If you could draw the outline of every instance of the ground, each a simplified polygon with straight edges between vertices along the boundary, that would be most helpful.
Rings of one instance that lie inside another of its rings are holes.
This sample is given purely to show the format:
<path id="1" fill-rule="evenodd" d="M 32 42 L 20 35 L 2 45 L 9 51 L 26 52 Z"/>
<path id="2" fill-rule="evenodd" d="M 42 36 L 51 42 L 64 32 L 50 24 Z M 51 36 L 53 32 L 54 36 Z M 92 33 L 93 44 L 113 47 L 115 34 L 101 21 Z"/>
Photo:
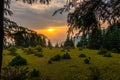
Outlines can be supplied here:
<path id="1" fill-rule="evenodd" d="M 112 57 L 103 57 L 102 55 L 98 55 L 98 50 L 90 50 L 88 49 L 80 50 L 76 48 L 75 49 L 71 49 L 69 53 L 71 55 L 71 59 L 69 60 L 62 60 L 51 63 L 53 64 L 48 64 L 48 60 L 52 57 L 57 54 L 63 55 L 66 52 L 61 52 L 62 49 L 60 48 L 55 48 L 51 49 L 45 48 L 43 50 L 44 57 L 38 57 L 31 54 L 32 55 L 26 55 L 24 51 L 23 53 L 23 50 L 19 49 L 18 48 L 17 53 L 26 59 L 27 59 L 28 63 L 27 67 L 28 66 L 31 69 L 36 68 L 34 69 L 38 69 L 41 73 L 42 76 L 50 78 L 50 80 L 87 80 L 88 76 L 90 76 L 91 73 L 95 73 L 94 70 L 90 69 L 91 67 L 95 69 L 96 67 L 100 73 L 100 77 L 102 77 L 102 80 L 120 80 L 120 75 L 119 77 L 120 71 L 120 54 L 114 53 L 112 53 Z M 10 61 L 15 57 L 11 55 L 8 55 L 8 51 L 6 50 L 4 50 L 3 61 L 3 67 L 7 66 Z M 86 54 L 87 57 L 91 57 L 90 64 L 85 64 L 84 61 L 85 58 L 83 58 L 77 57 L 82 53 Z M 35 80 L 40 80 L 38 79 L 32 79 Z"/>

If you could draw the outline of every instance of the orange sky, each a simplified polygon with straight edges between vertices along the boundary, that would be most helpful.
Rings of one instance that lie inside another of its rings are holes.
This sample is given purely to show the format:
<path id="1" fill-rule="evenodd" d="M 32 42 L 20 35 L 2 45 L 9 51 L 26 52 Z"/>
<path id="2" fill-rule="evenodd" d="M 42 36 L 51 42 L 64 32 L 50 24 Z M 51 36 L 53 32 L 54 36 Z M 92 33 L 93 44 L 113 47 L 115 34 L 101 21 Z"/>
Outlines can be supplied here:
<path id="1" fill-rule="evenodd" d="M 53 44 L 57 43 L 58 42 L 62 42 L 66 39 L 67 27 L 66 28 L 67 24 L 67 13 L 59 14 L 54 15 L 56 16 L 52 16 L 55 10 L 56 10 L 64 6 L 65 1 L 63 0 L 52 0 L 50 4 L 48 5 L 40 5 L 39 3 L 35 3 L 31 5 L 23 3 L 24 2 L 22 2 L 17 1 L 16 3 L 16 0 L 10 0 L 12 1 L 11 4 L 11 9 L 14 14 L 9 18 L 13 21 L 17 22 L 17 24 L 30 29 L 37 31 L 39 33 L 43 34 L 49 38 L 47 39 L 50 39 Z M 48 31 L 49 28 L 55 29 L 52 31 Z"/>
<path id="2" fill-rule="evenodd" d="M 47 5 L 40 5 L 39 3 L 31 4 L 33 5 L 25 4 L 23 3 L 18 1 L 17 3 L 15 0 L 10 0 L 12 1 L 11 4 L 11 9 L 14 14 L 9 18 L 13 21 L 17 22 L 17 24 L 30 29 L 37 31 L 39 33 L 43 34 L 49 38 L 53 44 L 57 43 L 58 42 L 60 43 L 63 42 L 66 38 L 68 26 L 67 28 L 67 13 L 57 14 L 54 16 L 51 15 L 55 12 L 54 11 L 64 6 L 65 0 L 52 0 L 51 4 Z M 48 31 L 49 28 L 53 29 L 53 31 Z M 107 25 L 101 25 L 104 27 Z"/>
<path id="3" fill-rule="evenodd" d="M 64 42 L 62 41 L 66 39 L 66 38 L 68 27 L 64 26 L 60 26 L 58 27 L 52 26 L 54 27 L 50 27 L 43 29 L 38 29 L 34 31 L 37 31 L 37 33 L 41 33 L 48 37 L 48 39 L 50 39 L 53 44 L 53 46 L 56 42 L 60 43 Z M 63 38 L 64 38 L 64 39 L 63 40 Z"/>

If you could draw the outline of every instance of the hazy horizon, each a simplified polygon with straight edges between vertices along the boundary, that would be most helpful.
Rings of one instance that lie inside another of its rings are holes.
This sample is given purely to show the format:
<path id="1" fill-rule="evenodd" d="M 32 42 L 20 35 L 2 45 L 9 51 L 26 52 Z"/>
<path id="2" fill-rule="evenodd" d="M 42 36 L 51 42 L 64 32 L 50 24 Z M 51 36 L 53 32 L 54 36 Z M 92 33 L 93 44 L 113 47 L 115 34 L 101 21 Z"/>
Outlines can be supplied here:
<path id="1" fill-rule="evenodd" d="M 30 29 L 37 31 L 39 33 L 43 34 L 49 38 L 53 44 L 57 43 L 57 42 L 61 43 L 62 42 L 66 39 L 66 35 L 68 27 L 67 28 L 67 23 L 66 18 L 67 20 L 67 15 L 66 13 L 60 14 L 58 14 L 54 16 L 52 16 L 53 12 L 58 9 L 64 6 L 64 0 L 52 0 L 50 4 L 48 5 L 42 5 L 38 3 L 35 3 L 31 5 L 23 3 L 18 1 L 12 0 L 11 5 L 11 9 L 13 13 L 13 15 L 9 18 L 14 21 L 18 24 L 18 25 L 29 28 Z M 49 31 L 49 29 L 54 29 L 51 31 Z"/>

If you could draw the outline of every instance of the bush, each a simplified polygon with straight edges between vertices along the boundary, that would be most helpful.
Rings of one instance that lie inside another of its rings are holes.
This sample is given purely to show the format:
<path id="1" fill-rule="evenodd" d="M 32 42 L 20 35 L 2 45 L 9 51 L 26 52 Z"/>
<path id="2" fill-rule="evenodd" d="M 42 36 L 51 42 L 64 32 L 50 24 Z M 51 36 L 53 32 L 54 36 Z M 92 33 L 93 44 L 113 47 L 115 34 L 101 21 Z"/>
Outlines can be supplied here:
<path id="1" fill-rule="evenodd" d="M 63 54 L 62 58 L 65 59 L 71 59 L 71 57 L 69 53 L 65 53 L 67 54 Z"/>
<path id="2" fill-rule="evenodd" d="M 40 72 L 38 70 L 34 69 L 30 72 L 30 77 L 39 77 Z"/>
<path id="3" fill-rule="evenodd" d="M 88 57 L 89 60 L 91 60 L 91 57 Z"/>
<path id="4" fill-rule="evenodd" d="M 27 65 L 27 63 L 26 59 L 23 58 L 19 55 L 15 57 L 15 59 L 14 57 L 10 63 L 9 61 L 9 65 L 12 66 L 20 66 Z"/>
<path id="5" fill-rule="evenodd" d="M 107 57 L 112 57 L 111 53 L 106 53 L 102 56 Z"/>
<path id="6" fill-rule="evenodd" d="M 85 64 L 89 64 L 90 62 L 90 60 L 86 58 L 84 61 Z"/>
<path id="7" fill-rule="evenodd" d="M 37 52 L 33 55 L 40 57 L 44 57 L 43 56 L 42 52 Z"/>
<path id="8" fill-rule="evenodd" d="M 110 50 L 112 51 L 110 52 L 116 53 L 120 52 L 115 48 L 114 48 Z"/>
<path id="9" fill-rule="evenodd" d="M 16 53 L 17 49 L 13 46 L 8 49 L 10 53 L 8 54 L 11 55 L 16 56 L 18 54 Z"/>
<path id="10" fill-rule="evenodd" d="M 53 61 L 60 61 L 61 57 L 59 54 L 54 56 L 50 59 Z"/>
<path id="11" fill-rule="evenodd" d="M 12 67 L 6 67 L 2 69 L 2 80 L 27 80 L 28 79 L 28 75 L 29 71 L 28 68 Z"/>
<path id="12" fill-rule="evenodd" d="M 80 54 L 79 57 L 86 57 L 86 55 L 84 54 Z"/>
<path id="13" fill-rule="evenodd" d="M 31 47 L 24 49 L 24 52 L 28 54 L 33 54 L 37 52 L 37 50 L 36 50 Z"/>
<path id="14" fill-rule="evenodd" d="M 48 64 L 52 64 L 52 61 L 50 60 L 48 60 Z"/>
<path id="15" fill-rule="evenodd" d="M 81 47 L 79 47 L 80 52 L 82 50 L 84 49 Z"/>
<path id="16" fill-rule="evenodd" d="M 63 50 L 62 48 L 61 52 L 65 52 L 64 48 Z"/>
<path id="17" fill-rule="evenodd" d="M 42 52 L 42 47 L 40 46 L 36 46 L 35 49 L 36 50 L 40 52 Z"/>
<path id="18" fill-rule="evenodd" d="M 64 48 L 60 51 L 65 52 L 70 52 L 71 47 L 67 46 L 68 47 L 62 47 Z"/>
<path id="19" fill-rule="evenodd" d="M 103 48 L 100 48 L 100 52 L 99 50 L 98 54 L 102 55 L 108 52 L 107 51 L 107 50 Z"/>

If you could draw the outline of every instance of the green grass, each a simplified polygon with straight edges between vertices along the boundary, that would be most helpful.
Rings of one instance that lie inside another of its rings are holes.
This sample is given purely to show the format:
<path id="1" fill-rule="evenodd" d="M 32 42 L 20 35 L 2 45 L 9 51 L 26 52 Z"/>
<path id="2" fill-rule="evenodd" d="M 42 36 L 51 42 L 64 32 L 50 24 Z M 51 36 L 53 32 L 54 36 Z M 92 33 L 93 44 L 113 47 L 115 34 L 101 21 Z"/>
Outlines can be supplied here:
<path id="1" fill-rule="evenodd" d="M 51 49 L 45 48 L 44 47 L 43 52 L 44 57 L 39 57 L 32 55 L 34 54 L 28 55 L 27 55 L 20 49 L 17 50 L 17 53 L 26 59 L 27 59 L 28 63 L 27 67 L 28 66 L 31 69 L 36 68 L 34 69 L 38 69 L 41 72 L 42 76 L 50 78 L 52 80 L 87 80 L 88 76 L 90 75 L 90 71 L 89 67 L 96 67 L 100 70 L 101 76 L 103 79 L 101 80 L 110 80 L 110 77 L 113 80 L 120 80 L 120 75 L 119 77 L 120 71 L 120 54 L 118 54 L 112 53 L 112 57 L 108 58 L 109 57 L 104 57 L 101 55 L 96 54 L 99 52 L 97 50 L 93 50 L 85 49 L 81 51 L 78 50 L 80 49 L 74 48 L 76 49 L 71 49 L 69 53 L 71 55 L 71 59 L 69 60 L 65 60 L 63 59 L 59 61 L 55 62 L 51 63 L 53 64 L 48 64 L 48 60 L 55 55 L 59 54 L 61 55 L 65 54 L 65 52 L 61 52 L 62 49 L 60 48 L 55 48 Z M 4 50 L 3 61 L 3 67 L 7 66 L 10 61 L 15 57 L 11 55 L 7 55 L 8 53 L 8 51 L 6 50 Z M 80 58 L 79 56 L 81 53 L 85 54 L 87 57 L 91 57 L 90 64 L 85 64 L 84 61 L 85 58 Z M 35 80 L 37 79 L 32 79 Z"/>

